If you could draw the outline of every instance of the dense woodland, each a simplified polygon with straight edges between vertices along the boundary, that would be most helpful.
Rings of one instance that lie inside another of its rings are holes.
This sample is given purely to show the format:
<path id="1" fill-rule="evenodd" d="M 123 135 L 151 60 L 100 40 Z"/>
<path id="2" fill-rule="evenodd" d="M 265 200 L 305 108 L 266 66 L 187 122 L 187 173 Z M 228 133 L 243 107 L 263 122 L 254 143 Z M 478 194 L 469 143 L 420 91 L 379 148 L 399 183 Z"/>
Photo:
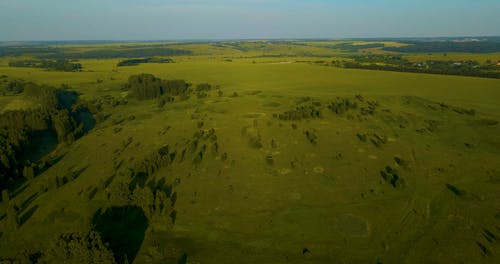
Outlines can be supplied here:
<path id="1" fill-rule="evenodd" d="M 63 59 L 59 59 L 57 60 L 29 60 L 11 61 L 9 64 L 10 67 L 23 67 L 40 68 L 57 71 L 72 72 L 80 71 L 82 69 L 82 65 L 80 63 L 76 63 Z"/>
<path id="2" fill-rule="evenodd" d="M 32 152 L 39 144 L 43 144 L 38 137 L 44 135 L 53 136 L 59 144 L 69 144 L 86 133 L 93 125 L 93 119 L 87 107 L 83 104 L 77 103 L 79 95 L 66 89 L 69 87 L 56 88 L 44 85 L 38 85 L 30 82 L 14 81 L 23 95 L 36 101 L 40 106 L 39 108 L 25 110 L 7 111 L 0 115 L 0 190 L 16 184 L 17 181 L 23 178 L 32 178 L 36 174 L 44 170 L 47 166 L 47 160 L 33 160 Z"/>

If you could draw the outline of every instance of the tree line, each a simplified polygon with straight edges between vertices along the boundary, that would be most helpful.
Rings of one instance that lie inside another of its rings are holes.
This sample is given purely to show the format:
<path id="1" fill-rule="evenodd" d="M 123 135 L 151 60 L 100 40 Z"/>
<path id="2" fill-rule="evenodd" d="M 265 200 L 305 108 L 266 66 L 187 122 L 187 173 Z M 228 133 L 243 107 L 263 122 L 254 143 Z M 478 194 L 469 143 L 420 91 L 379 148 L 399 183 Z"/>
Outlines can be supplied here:
<path id="1" fill-rule="evenodd" d="M 418 62 L 412 62 L 400 56 L 388 55 L 368 55 L 364 56 L 353 56 L 350 61 L 346 60 L 332 61 L 330 65 L 343 68 L 365 69 L 372 70 L 394 71 L 399 72 L 425 73 L 432 74 L 455 75 L 466 76 L 490 78 L 500 78 L 500 73 L 497 66 L 491 63 L 480 64 L 479 62 L 470 60 L 468 61 L 449 61 L 429 60 Z"/>
<path id="2" fill-rule="evenodd" d="M 152 57 L 158 56 L 163 57 L 169 56 L 186 55 L 191 55 L 193 51 L 181 49 L 169 48 L 157 45 L 125 46 L 114 49 L 98 49 L 79 52 L 71 52 L 63 47 L 52 47 L 44 45 L 25 45 L 23 46 L 12 46 L 0 47 L 0 57 L 13 57 L 28 56 L 40 59 L 50 59 L 55 60 L 64 59 L 89 59 L 112 58 L 129 58 Z"/>
<path id="3" fill-rule="evenodd" d="M 120 61 L 117 65 L 118 67 L 127 66 L 135 66 L 144 63 L 174 63 L 174 61 L 170 58 L 144 58 L 142 59 L 132 59 Z"/>
<path id="4" fill-rule="evenodd" d="M 5 47 L 0 47 L 0 57 L 16 57 L 28 55 L 37 55 L 44 54 L 57 53 L 61 51 L 61 49 L 60 48 L 56 48 L 43 46 L 13 46 L 11 47 L 7 46 Z"/>
<path id="5" fill-rule="evenodd" d="M 42 68 L 50 70 L 58 71 L 71 72 L 81 71 L 82 67 L 81 63 L 76 63 L 63 59 L 56 60 L 25 60 L 13 61 L 9 62 L 9 67 L 21 67 L 38 68 Z"/>

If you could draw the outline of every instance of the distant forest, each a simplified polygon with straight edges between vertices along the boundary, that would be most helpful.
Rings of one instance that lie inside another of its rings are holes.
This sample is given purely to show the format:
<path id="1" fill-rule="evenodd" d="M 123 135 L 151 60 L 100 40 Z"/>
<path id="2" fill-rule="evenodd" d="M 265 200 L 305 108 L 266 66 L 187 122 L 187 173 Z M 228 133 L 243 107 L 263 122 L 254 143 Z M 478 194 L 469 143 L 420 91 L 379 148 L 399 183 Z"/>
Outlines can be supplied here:
<path id="1" fill-rule="evenodd" d="M 174 63 L 174 61 L 170 58 L 145 58 L 143 59 L 131 59 L 120 61 L 117 65 L 118 67 L 127 66 L 135 66 L 144 63 Z"/>
<path id="2" fill-rule="evenodd" d="M 79 53 L 67 53 L 61 52 L 42 56 L 49 59 L 59 59 L 63 58 L 70 59 L 89 59 L 112 58 L 127 58 L 148 57 L 163 56 L 186 55 L 190 55 L 192 51 L 185 50 L 165 48 L 143 48 L 139 49 L 108 49 L 92 50 Z"/>
<path id="3" fill-rule="evenodd" d="M 422 41 L 410 41 L 408 42 L 403 42 L 411 45 L 406 46 L 396 47 L 384 47 L 383 50 L 390 51 L 408 53 L 447 53 L 452 52 L 475 53 L 489 53 L 500 52 L 500 41 L 466 41 L 462 42 L 452 41 L 432 41 L 428 42 Z"/>
<path id="4" fill-rule="evenodd" d="M 39 46 L 35 47 L 27 46 L 29 47 L 0 47 L 0 57 L 16 57 L 29 55 L 30 56 L 34 56 L 40 59 L 50 59 L 54 60 L 67 59 L 94 59 L 117 58 L 131 58 L 146 57 L 165 56 L 188 55 L 192 54 L 192 52 L 188 50 L 176 49 L 160 47 L 142 48 L 99 49 L 80 52 L 69 52 L 65 49 Z"/>
<path id="5" fill-rule="evenodd" d="M 11 61 L 9 64 L 10 67 L 19 67 L 42 68 L 56 71 L 73 72 L 79 71 L 82 69 L 82 65 L 79 63 L 75 63 L 62 59 L 57 60 L 31 60 Z"/>

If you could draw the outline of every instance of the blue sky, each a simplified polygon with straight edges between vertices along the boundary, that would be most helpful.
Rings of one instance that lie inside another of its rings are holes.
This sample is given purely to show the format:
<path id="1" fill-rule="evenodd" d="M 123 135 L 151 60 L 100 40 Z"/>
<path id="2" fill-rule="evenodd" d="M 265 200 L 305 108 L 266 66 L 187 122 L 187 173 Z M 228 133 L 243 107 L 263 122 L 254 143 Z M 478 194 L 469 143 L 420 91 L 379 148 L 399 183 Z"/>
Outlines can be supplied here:
<path id="1" fill-rule="evenodd" d="M 0 0 L 0 41 L 15 40 L 140 40 L 187 39 L 317 38 L 390 37 L 474 36 L 500 35 L 500 0 L 318 0 L 223 0 L 219 1 L 205 0 Z"/>

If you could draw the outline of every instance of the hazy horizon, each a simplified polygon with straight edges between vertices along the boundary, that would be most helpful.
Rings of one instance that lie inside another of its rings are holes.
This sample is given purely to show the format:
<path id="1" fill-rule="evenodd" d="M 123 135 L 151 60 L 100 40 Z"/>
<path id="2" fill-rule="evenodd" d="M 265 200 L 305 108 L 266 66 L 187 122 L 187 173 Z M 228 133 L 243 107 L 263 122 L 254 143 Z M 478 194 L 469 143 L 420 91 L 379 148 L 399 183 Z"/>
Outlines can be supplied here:
<path id="1" fill-rule="evenodd" d="M 0 5 L 0 41 L 72 41 L 105 40 L 113 41 L 188 40 L 308 39 L 396 38 L 466 37 L 471 36 L 500 36 L 500 2 L 492 0 L 480 0 L 472 2 L 461 0 L 429 1 L 431 0 L 415 1 L 376 0 L 370 2 L 339 0 L 332 1 L 316 0 L 304 2 L 295 0 L 291 1 L 275 0 L 266 1 L 234 0 L 215 1 L 205 0 L 191 0 L 187 1 L 171 0 L 148 0 L 137 3 L 131 0 L 115 0 L 75 2 L 56 0 L 49 0 L 41 2 L 33 0 L 1 0 Z"/>
<path id="2" fill-rule="evenodd" d="M 102 43 L 125 42 L 201 42 L 236 41 L 298 41 L 302 40 L 309 41 L 319 40 L 332 41 L 345 41 L 354 40 L 367 41 L 374 40 L 372 41 L 385 40 L 423 40 L 427 39 L 431 40 L 452 39 L 463 39 L 500 38 L 500 35 L 480 36 L 481 35 L 473 36 L 436 36 L 430 37 L 426 36 L 404 37 L 406 36 L 396 37 L 369 37 L 365 38 L 361 37 L 351 38 L 299 38 L 236 38 L 209 38 L 171 39 L 63 39 L 41 40 L 34 39 L 32 40 L 0 40 L 1 43 L 22 42 L 31 43 L 35 43 L 39 42 L 44 43 L 56 42 L 71 43 L 95 43 L 97 44 Z"/>

